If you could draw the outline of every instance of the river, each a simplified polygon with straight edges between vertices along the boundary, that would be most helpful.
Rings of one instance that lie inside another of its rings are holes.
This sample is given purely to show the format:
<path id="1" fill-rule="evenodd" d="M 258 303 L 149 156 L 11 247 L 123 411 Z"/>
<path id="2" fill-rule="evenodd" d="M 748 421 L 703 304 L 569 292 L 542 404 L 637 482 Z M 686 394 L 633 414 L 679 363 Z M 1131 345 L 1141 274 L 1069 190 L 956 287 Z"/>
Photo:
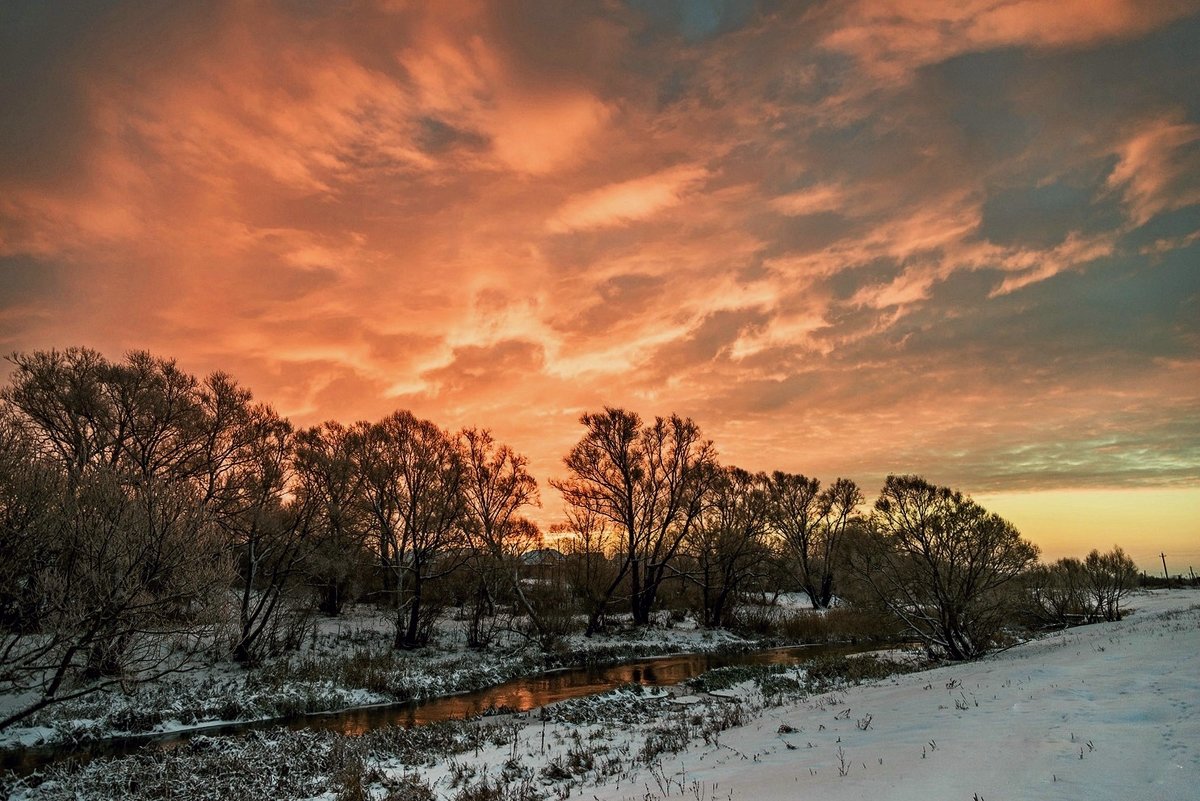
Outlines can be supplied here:
<path id="1" fill-rule="evenodd" d="M 64 744 L 2 752 L 1 767 L 25 775 L 48 763 L 71 759 L 86 761 L 94 758 L 127 755 L 146 748 L 173 748 L 195 736 L 235 736 L 252 731 L 280 727 L 295 730 L 329 730 L 352 736 L 386 725 L 416 726 L 447 720 L 468 718 L 496 711 L 523 712 L 566 699 L 596 694 L 630 683 L 652 686 L 674 686 L 714 668 L 737 665 L 796 664 L 826 655 L 840 655 L 877 649 L 879 645 L 811 645 L 739 653 L 671 655 L 604 667 L 568 668 L 512 680 L 481 690 L 417 702 L 392 703 L 353 708 L 335 712 L 308 714 L 279 719 L 205 725 L 172 732 L 107 739 L 82 745 Z"/>

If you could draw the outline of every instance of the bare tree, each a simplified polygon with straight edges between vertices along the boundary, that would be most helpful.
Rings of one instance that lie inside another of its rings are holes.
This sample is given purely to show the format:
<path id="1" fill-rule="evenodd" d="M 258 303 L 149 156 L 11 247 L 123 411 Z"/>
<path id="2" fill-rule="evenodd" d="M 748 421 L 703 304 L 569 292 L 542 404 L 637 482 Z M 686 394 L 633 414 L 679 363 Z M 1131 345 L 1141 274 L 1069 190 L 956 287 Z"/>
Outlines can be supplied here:
<path id="1" fill-rule="evenodd" d="M 1138 573 L 1135 563 L 1118 545 L 1111 551 L 1102 555 L 1097 549 L 1090 552 L 1084 561 L 1086 584 L 1090 594 L 1092 612 L 1095 617 L 1107 621 L 1119 620 L 1122 616 L 1120 602 L 1129 593 L 1136 589 Z"/>
<path id="2" fill-rule="evenodd" d="M 319 594 L 319 609 L 323 614 L 338 615 L 352 596 L 354 586 L 362 567 L 368 526 L 360 502 L 363 479 L 356 461 L 359 434 L 336 422 L 328 421 L 320 426 L 301 431 L 295 436 L 294 466 L 296 499 L 310 510 L 315 541 L 306 569 Z"/>
<path id="3" fill-rule="evenodd" d="M 36 632 L 43 627 L 46 612 L 44 608 L 46 572 L 54 563 L 56 544 L 53 535 L 60 523 L 57 512 L 61 505 L 66 482 L 61 469 L 51 461 L 41 457 L 27 426 L 15 416 L 7 406 L 0 406 L 0 552 L 4 557 L 0 570 L 0 628 L 8 637 L 17 638 Z"/>
<path id="4" fill-rule="evenodd" d="M 283 645 L 296 648 L 296 627 L 287 625 L 296 619 L 304 603 L 297 598 L 290 604 L 312 545 L 312 525 L 316 499 L 306 495 L 288 498 L 295 436 L 292 427 L 270 407 L 252 404 L 249 393 L 236 392 L 228 383 L 220 383 L 211 394 L 211 406 L 225 422 L 222 434 L 213 434 L 208 447 L 223 457 L 208 460 L 212 468 L 207 482 L 216 510 L 216 518 L 233 550 L 238 580 L 238 616 L 232 656 L 239 662 L 252 663 L 280 646 L 279 632 L 288 632 Z"/>
<path id="5" fill-rule="evenodd" d="M 54 350 L 12 354 L 8 359 L 15 368 L 9 384 L 3 391 L 2 398 L 24 418 L 30 435 L 47 454 L 61 464 L 70 480 L 75 481 L 91 467 L 114 462 L 121 431 L 115 418 L 115 411 L 106 400 L 105 386 L 113 366 L 97 352 L 88 349 L 72 348 L 65 351 Z"/>
<path id="6" fill-rule="evenodd" d="M 1037 547 L 1023 539 L 1011 524 L 952 489 L 934 486 L 918 476 L 889 476 L 875 505 L 872 521 L 873 532 L 853 554 L 852 565 L 859 577 L 878 595 L 879 599 L 923 641 L 955 660 L 972 659 L 986 652 L 1014 613 L 1018 598 L 1009 585 L 1037 560 Z"/>
<path id="7" fill-rule="evenodd" d="M 840 478 L 822 492 L 819 479 L 777 471 L 772 474 L 769 484 L 772 524 L 792 555 L 798 568 L 799 581 L 815 609 L 828 609 L 833 599 L 836 558 L 846 530 L 864 499 L 861 491 L 851 479 Z"/>
<path id="8" fill-rule="evenodd" d="M 392 589 L 396 614 L 395 648 L 413 648 L 427 641 L 433 607 L 424 607 L 426 585 L 454 570 L 461 561 L 454 556 L 461 553 L 465 512 L 462 488 L 463 470 L 461 455 L 453 439 L 432 422 L 418 419 L 408 411 L 397 411 L 369 428 L 358 449 L 357 468 L 362 478 L 362 492 L 375 533 L 390 554 L 387 565 L 393 574 Z"/>
<path id="9" fill-rule="evenodd" d="M 567 506 L 565 520 L 552 526 L 552 531 L 565 536 L 560 542 L 565 551 L 565 565 L 568 588 L 587 617 L 585 632 L 589 637 L 603 628 L 606 614 L 616 589 L 628 575 L 629 559 L 618 538 L 612 531 L 608 521 L 585 507 Z"/>
<path id="10" fill-rule="evenodd" d="M 1084 560 L 1074 558 L 1063 558 L 1051 565 L 1039 565 L 1030 571 L 1026 579 L 1027 610 L 1035 621 L 1043 625 L 1056 626 L 1117 620 L 1122 617 L 1120 601 L 1137 587 L 1138 571 L 1132 559 L 1117 545 L 1105 555 L 1094 549 Z"/>
<path id="11" fill-rule="evenodd" d="M 1050 565 L 1037 565 L 1029 570 L 1025 579 L 1027 602 L 1026 609 L 1037 625 L 1063 627 L 1090 620 L 1091 612 L 1088 596 L 1087 577 L 1084 563 L 1076 558 L 1063 558 Z"/>
<path id="12" fill-rule="evenodd" d="M 536 480 L 527 472 L 527 459 L 506 445 L 498 444 L 488 430 L 469 428 L 459 433 L 458 442 L 463 468 L 463 501 L 470 524 L 467 529 L 477 562 L 480 566 L 480 591 L 491 594 L 498 589 L 489 578 L 503 582 L 503 588 L 511 594 L 539 637 L 545 640 L 551 633 L 541 615 L 523 588 L 520 573 L 522 555 L 542 543 L 537 527 L 519 517 L 520 510 L 528 506 L 540 504 Z"/>
<path id="13" fill-rule="evenodd" d="M 32 457 L 10 479 L 39 470 L 39 484 L 53 493 L 52 515 L 24 522 L 25 532 L 40 539 L 27 546 L 34 558 L 22 567 L 34 569 L 14 579 L 35 593 L 36 625 L 5 630 L 3 680 L 11 689 L 30 693 L 33 700 L 0 723 L 4 727 L 48 705 L 114 684 L 148 679 L 185 666 L 189 657 L 209 640 L 219 605 L 212 600 L 228 576 L 223 544 L 203 484 L 205 438 L 210 424 L 196 379 L 180 371 L 173 362 L 133 352 L 124 363 L 112 364 L 88 350 L 13 355 L 15 370 L 2 398 Z"/>
<path id="14" fill-rule="evenodd" d="M 713 628 L 727 624 L 743 584 L 766 562 L 769 513 L 767 478 L 764 474 L 753 474 L 735 467 L 722 468 L 710 488 L 703 512 L 687 537 L 686 552 L 695 561 L 697 569 L 687 577 L 700 588 L 703 626 Z"/>
<path id="15" fill-rule="evenodd" d="M 715 452 L 711 442 L 701 438 L 699 428 L 692 420 L 678 417 L 657 418 L 652 426 L 644 426 L 638 414 L 606 406 L 603 412 L 583 414 L 580 421 L 587 429 L 584 436 L 564 459 L 570 476 L 565 480 L 551 482 L 560 492 L 568 505 L 612 521 L 622 532 L 631 586 L 631 608 L 635 624 L 648 624 L 659 588 L 668 568 L 700 512 L 705 491 L 714 474 Z"/>

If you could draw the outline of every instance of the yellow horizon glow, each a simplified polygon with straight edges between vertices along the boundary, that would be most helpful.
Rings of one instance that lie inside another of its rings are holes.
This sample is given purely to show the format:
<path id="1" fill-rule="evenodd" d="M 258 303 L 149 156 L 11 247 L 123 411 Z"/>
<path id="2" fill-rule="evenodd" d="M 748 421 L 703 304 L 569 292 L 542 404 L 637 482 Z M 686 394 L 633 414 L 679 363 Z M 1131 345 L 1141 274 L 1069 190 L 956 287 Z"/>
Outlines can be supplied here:
<path id="1" fill-rule="evenodd" d="M 1166 554 L 1167 568 L 1171 575 L 1188 575 L 1190 569 L 1200 569 L 1200 488 L 1148 488 L 1144 489 L 1085 489 L 998 493 L 974 496 L 980 504 L 1012 522 L 1024 536 L 1042 549 L 1041 560 L 1048 562 L 1070 556 L 1081 558 L 1095 548 L 1106 551 L 1119 544 L 1134 560 L 1140 569 L 1152 575 L 1162 575 L 1163 569 L 1160 553 Z"/>

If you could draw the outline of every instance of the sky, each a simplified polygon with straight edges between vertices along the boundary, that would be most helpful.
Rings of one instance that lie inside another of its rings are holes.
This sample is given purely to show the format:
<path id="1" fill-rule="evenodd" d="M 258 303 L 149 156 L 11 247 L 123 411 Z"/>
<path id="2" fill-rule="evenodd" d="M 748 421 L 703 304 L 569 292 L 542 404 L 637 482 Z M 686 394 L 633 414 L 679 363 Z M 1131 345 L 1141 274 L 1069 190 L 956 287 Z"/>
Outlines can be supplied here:
<path id="1" fill-rule="evenodd" d="M 871 495 L 889 473 L 917 473 L 985 499 L 1055 558 L 1120 543 L 1148 570 L 1165 550 L 1174 573 L 1200 563 L 1200 22 L 1200 3 L 1109 0 L 930 0 L 493 2 L 13 2 L 0 3 L 0 352 L 87 346 L 113 357 L 144 348 L 198 374 L 224 369 L 299 425 L 376 418 L 405 407 L 450 429 L 482 425 L 526 455 L 543 486 L 543 520 L 554 520 L 562 506 L 545 479 L 563 476 L 562 457 L 581 434 L 579 414 L 608 405 L 695 418 L 729 464 L 859 480 Z"/>

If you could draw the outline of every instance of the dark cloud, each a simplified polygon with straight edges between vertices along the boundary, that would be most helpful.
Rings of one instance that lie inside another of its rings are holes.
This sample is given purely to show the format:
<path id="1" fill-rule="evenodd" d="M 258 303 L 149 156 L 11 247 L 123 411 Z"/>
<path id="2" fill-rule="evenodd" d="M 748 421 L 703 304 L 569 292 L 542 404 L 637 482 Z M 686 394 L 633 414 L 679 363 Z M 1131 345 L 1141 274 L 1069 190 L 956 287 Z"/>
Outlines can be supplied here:
<path id="1" fill-rule="evenodd" d="M 1057 109 L 1057 116 L 1075 119 L 1083 130 L 1115 115 L 1127 118 L 1142 116 L 1167 108 L 1182 108 L 1191 122 L 1200 121 L 1200 94 L 1196 90 L 1200 67 L 1194 56 L 1200 46 L 1200 12 L 1173 24 L 1148 32 L 1145 36 L 1086 50 L 1041 54 L 1033 63 L 1042 78 L 1029 88 L 1031 99 L 1048 110 Z"/>
<path id="2" fill-rule="evenodd" d="M 1013 48 L 981 53 L 968 53 L 923 69 L 913 91 L 921 94 L 923 102 L 933 102 L 937 108 L 944 110 L 944 119 L 961 139 L 961 144 L 976 163 L 990 164 L 1018 154 L 1030 146 L 1039 131 L 1039 123 L 1034 117 L 1023 114 L 1014 96 L 1031 71 L 1028 64 L 1030 56 L 1025 50 Z"/>
<path id="3" fill-rule="evenodd" d="M 420 120 L 420 128 L 417 138 L 418 146 L 427 152 L 434 154 L 441 154 L 458 147 L 470 150 L 484 150 L 489 144 L 487 137 L 477 132 L 457 128 L 446 122 L 433 117 L 427 117 Z"/>
<path id="4" fill-rule="evenodd" d="M 894 259 L 878 258 L 849 269 L 842 270 L 829 277 L 827 283 L 835 298 L 843 302 L 848 301 L 861 287 L 871 285 L 883 285 L 895 279 L 903 269 L 903 265 Z M 844 316 L 848 309 L 839 309 L 839 316 Z"/>
<path id="5" fill-rule="evenodd" d="M 1178 242 L 1200 231 L 1200 205 L 1193 205 L 1180 209 L 1162 213 L 1131 230 L 1121 240 L 1124 247 L 1133 252 L 1149 249 L 1153 250 L 1157 243 L 1165 243 Z"/>
<path id="6" fill-rule="evenodd" d="M 652 374 L 667 375 L 702 367 L 726 353 L 741 335 L 760 329 L 767 319 L 764 313 L 755 309 L 721 310 L 705 316 L 685 337 L 657 350 L 653 358 Z"/>
<path id="7" fill-rule="evenodd" d="M 830 211 L 820 211 L 809 214 L 780 217 L 763 216 L 754 227 L 755 232 L 771 243 L 764 250 L 764 257 L 775 257 L 819 251 L 845 238 L 861 231 L 865 223 L 853 220 L 845 215 Z"/>
<path id="8" fill-rule="evenodd" d="M 606 279 L 595 287 L 589 297 L 579 299 L 578 308 L 568 308 L 555 326 L 565 332 L 571 331 L 590 336 L 603 335 L 631 319 L 637 319 L 670 301 L 665 278 L 642 274 L 623 274 Z"/>
<path id="9" fill-rule="evenodd" d="M 914 472 L 966 477 L 975 492 L 1024 490 L 1033 492 L 1050 484 L 1089 488 L 1111 487 L 1114 476 L 1120 476 L 1123 486 L 1192 486 L 1200 476 L 1200 470 L 1192 456 L 1178 445 L 1182 441 L 1195 441 L 1200 435 L 1200 415 L 1182 410 L 1171 422 L 1163 422 L 1157 410 L 1135 409 L 1114 414 L 1102 427 L 1074 424 L 1067 426 L 1031 426 L 1024 437 L 982 449 L 976 442 L 958 452 L 941 453 L 936 460 L 916 449 L 898 454 L 898 460 Z M 1028 411 L 1035 416 L 1039 407 L 1033 404 Z"/>
<path id="10" fill-rule="evenodd" d="M 68 288 L 64 286 L 65 270 L 60 264 L 40 261 L 27 257 L 0 257 L 0 308 L 34 305 L 44 308 Z"/>
<path id="11" fill-rule="evenodd" d="M 0 149 L 3 174 L 11 180 L 55 182 L 80 171 L 86 143 L 93 129 L 77 74 L 77 52 L 85 43 L 92 17 L 78 8 L 53 8 L 47 4 L 32 2 L 13 2 L 0 5 L 0 106 L 4 111 L 0 118 Z"/>
<path id="12" fill-rule="evenodd" d="M 100 130 L 88 102 L 89 83 L 96 78 L 111 81 L 136 80 L 140 74 L 173 62 L 181 49 L 190 49 L 211 35 L 219 18 L 215 3 L 173 4 L 141 4 L 119 0 L 97 0 L 79 3 L 49 4 L 19 0 L 0 4 L 0 123 L 0 177 L 7 181 L 32 182 L 55 186 L 85 178 L 87 150 Z"/>
<path id="13" fill-rule="evenodd" d="M 651 22 L 648 31 L 653 34 L 671 34 L 680 36 L 689 43 L 696 43 L 740 28 L 750 21 L 760 4 L 752 0 L 670 0 L 663 2 L 640 0 L 631 0 L 630 5 L 644 13 Z"/>

